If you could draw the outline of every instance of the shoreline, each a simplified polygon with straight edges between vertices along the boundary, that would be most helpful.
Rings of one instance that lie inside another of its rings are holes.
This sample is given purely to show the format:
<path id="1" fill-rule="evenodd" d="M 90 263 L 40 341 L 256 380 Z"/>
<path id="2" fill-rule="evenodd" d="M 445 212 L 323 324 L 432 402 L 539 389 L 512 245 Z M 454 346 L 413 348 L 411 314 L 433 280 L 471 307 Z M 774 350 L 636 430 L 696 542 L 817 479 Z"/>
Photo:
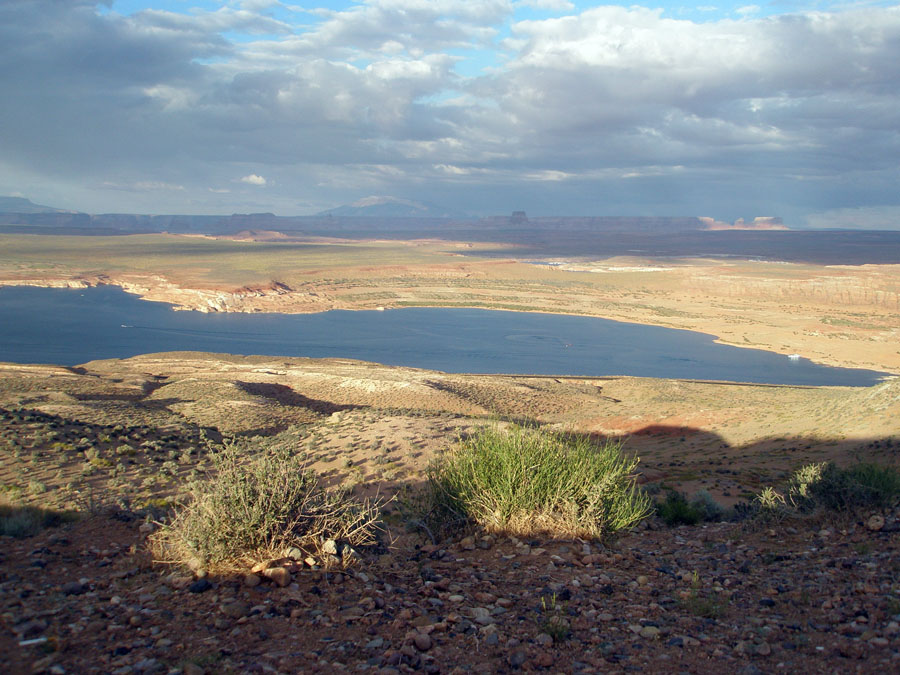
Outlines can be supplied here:
<path id="1" fill-rule="evenodd" d="M 202 313 L 285 314 L 315 314 L 334 310 L 351 311 L 383 311 L 413 307 L 475 309 L 597 318 L 612 321 L 681 330 L 708 335 L 718 344 L 748 349 L 753 349 L 786 356 L 799 352 L 791 348 L 758 343 L 739 342 L 723 337 L 723 331 L 707 325 L 684 326 L 667 321 L 656 321 L 641 315 L 624 317 L 616 312 L 554 311 L 549 307 L 531 306 L 516 307 L 490 306 L 485 302 L 453 303 L 406 301 L 400 306 L 391 306 L 390 302 L 379 306 L 366 306 L 361 303 L 342 302 L 314 293 L 277 286 L 272 289 L 248 288 L 242 292 L 202 289 L 183 288 L 158 275 L 149 277 L 135 275 L 134 279 L 128 280 L 106 275 L 87 276 L 81 275 L 73 278 L 47 279 L 0 279 L 0 288 L 17 286 L 66 289 L 84 289 L 113 285 L 143 301 L 169 304 L 173 311 L 197 311 Z M 807 356 L 801 353 L 802 357 L 817 365 L 868 370 L 884 374 L 881 381 L 900 376 L 900 367 L 893 369 L 889 365 L 840 359 L 830 354 Z M 276 304 L 277 308 L 261 309 L 258 304 Z"/>

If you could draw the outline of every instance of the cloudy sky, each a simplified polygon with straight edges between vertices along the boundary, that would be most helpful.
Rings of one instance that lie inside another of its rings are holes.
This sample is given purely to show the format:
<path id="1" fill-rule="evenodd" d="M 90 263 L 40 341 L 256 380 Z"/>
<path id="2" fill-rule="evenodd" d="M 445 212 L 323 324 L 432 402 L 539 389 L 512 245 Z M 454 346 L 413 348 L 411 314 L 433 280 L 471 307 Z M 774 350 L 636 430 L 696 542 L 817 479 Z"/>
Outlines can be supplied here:
<path id="1" fill-rule="evenodd" d="M 898 226 L 900 211 L 900 6 L 886 1 L 776 0 L 766 4 L 653 2 L 642 5 L 608 5 L 572 0 L 364 0 L 360 1 L 194 0 L 1 0 L 0 19 L 0 194 L 26 196 L 36 202 L 90 212 L 213 213 L 271 211 L 281 215 L 306 215 L 375 194 L 427 201 L 483 216 L 525 209 L 531 215 L 707 215 L 725 220 L 777 214 L 793 225 Z"/>

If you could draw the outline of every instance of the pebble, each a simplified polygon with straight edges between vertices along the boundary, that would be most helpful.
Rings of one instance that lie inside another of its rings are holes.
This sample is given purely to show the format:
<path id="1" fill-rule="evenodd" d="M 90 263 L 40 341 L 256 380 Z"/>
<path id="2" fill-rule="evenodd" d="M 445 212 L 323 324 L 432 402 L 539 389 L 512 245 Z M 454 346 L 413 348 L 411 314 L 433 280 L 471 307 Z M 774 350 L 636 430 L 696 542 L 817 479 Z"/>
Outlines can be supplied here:
<path id="1" fill-rule="evenodd" d="M 234 619 L 238 619 L 248 615 L 250 612 L 250 607 L 248 603 L 240 600 L 235 600 L 231 601 L 225 601 L 220 606 L 220 610 L 224 615 Z"/>
<path id="2" fill-rule="evenodd" d="M 62 592 L 66 595 L 80 595 L 88 591 L 85 585 L 79 581 L 71 581 L 63 584 L 61 588 Z"/>
<path id="3" fill-rule="evenodd" d="M 413 643 L 418 650 L 424 652 L 429 650 L 432 648 L 433 644 L 432 638 L 427 634 L 419 632 L 413 637 Z"/>
<path id="4" fill-rule="evenodd" d="M 291 575 L 288 569 L 284 567 L 271 567 L 273 568 L 266 569 L 262 571 L 262 575 L 272 581 L 280 587 L 285 587 L 289 585 L 291 581 Z"/>
<path id="5" fill-rule="evenodd" d="M 870 516 L 866 522 L 866 528 L 871 531 L 878 531 L 882 530 L 885 524 L 885 520 L 883 516 L 877 514 Z"/>
<path id="6" fill-rule="evenodd" d="M 525 651 L 517 648 L 508 655 L 507 660 L 509 666 L 515 669 L 521 668 L 527 662 L 527 655 Z"/>
<path id="7" fill-rule="evenodd" d="M 189 585 L 188 588 L 189 592 L 194 593 L 202 593 L 209 590 L 213 587 L 212 583 L 206 578 L 201 578 L 194 582 Z"/>

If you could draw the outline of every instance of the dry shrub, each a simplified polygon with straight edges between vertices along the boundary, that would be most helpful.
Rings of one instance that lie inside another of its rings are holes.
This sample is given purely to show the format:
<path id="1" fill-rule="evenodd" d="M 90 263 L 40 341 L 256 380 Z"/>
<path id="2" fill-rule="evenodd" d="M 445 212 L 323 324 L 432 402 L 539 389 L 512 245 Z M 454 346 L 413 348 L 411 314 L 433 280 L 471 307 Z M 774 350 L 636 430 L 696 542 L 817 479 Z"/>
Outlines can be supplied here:
<path id="1" fill-rule="evenodd" d="M 343 490 L 327 491 L 320 486 L 314 473 L 304 468 L 303 459 L 285 450 L 267 451 L 249 460 L 230 443 L 212 456 L 215 469 L 212 479 L 192 485 L 190 500 L 151 539 L 151 547 L 157 560 L 209 571 L 234 571 L 263 558 L 280 556 L 286 547 L 314 550 L 322 540 L 330 538 L 358 547 L 375 543 L 378 531 L 378 503 L 358 500 Z"/>

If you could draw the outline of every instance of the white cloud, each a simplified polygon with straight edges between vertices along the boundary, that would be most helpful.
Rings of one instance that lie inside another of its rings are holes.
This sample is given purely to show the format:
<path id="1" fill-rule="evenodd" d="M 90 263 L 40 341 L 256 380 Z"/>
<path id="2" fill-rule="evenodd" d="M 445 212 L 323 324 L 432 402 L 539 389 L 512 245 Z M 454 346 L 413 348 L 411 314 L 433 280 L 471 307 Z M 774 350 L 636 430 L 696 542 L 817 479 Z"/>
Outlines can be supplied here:
<path id="1" fill-rule="evenodd" d="M 516 6 L 523 6 L 554 11 L 572 11 L 576 6 L 568 0 L 518 0 L 513 4 Z"/>
<path id="2" fill-rule="evenodd" d="M 259 186 L 263 186 L 267 183 L 266 179 L 262 176 L 255 174 L 251 174 L 240 178 L 240 181 L 247 184 Z"/>
<path id="3" fill-rule="evenodd" d="M 804 215 L 831 206 L 883 204 L 900 181 L 900 7 L 873 8 L 703 22 L 669 19 L 661 10 L 600 5 L 578 13 L 567 0 L 368 0 L 339 11 L 308 12 L 269 0 L 236 0 L 215 11 L 116 13 L 98 14 L 94 0 L 0 2 L 0 83 L 17 105 L 0 107 L 0 146 L 5 184 L 20 191 L 41 178 L 62 194 L 120 192 L 118 205 L 145 191 L 201 211 L 204 203 L 236 204 L 250 192 L 274 204 L 349 202 L 363 194 L 382 193 L 419 198 L 412 190 L 451 190 L 445 201 L 460 202 L 474 195 L 500 212 L 526 199 L 570 212 L 575 199 L 588 206 L 601 191 L 626 208 L 668 198 L 671 211 L 690 212 L 705 180 L 697 212 L 717 212 L 706 201 L 741 204 L 737 216 L 759 201 L 761 213 L 793 208 Z M 508 23 L 525 5 L 567 13 L 556 18 Z M 490 62 L 482 76 L 460 77 L 455 71 L 462 57 Z M 266 187 L 265 191 L 212 192 L 208 186 L 237 182 Z M 258 36 L 250 42 L 228 39 L 235 34 Z M 633 193 L 620 189 L 623 175 Z"/>

